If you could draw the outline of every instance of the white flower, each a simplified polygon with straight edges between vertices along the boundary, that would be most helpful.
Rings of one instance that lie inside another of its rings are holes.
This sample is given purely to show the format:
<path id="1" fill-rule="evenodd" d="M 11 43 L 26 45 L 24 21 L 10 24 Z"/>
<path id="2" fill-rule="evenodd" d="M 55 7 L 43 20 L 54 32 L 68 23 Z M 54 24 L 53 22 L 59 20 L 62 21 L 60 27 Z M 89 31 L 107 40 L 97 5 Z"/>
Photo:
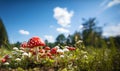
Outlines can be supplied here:
<path id="1" fill-rule="evenodd" d="M 20 50 L 16 47 L 14 47 L 13 50 L 17 51 Z"/>
<path id="2" fill-rule="evenodd" d="M 31 51 L 30 53 L 29 51 L 28 57 L 31 57 L 32 55 Z"/>
<path id="3" fill-rule="evenodd" d="M 20 58 L 16 58 L 15 61 L 21 61 L 21 59 Z"/>
<path id="4" fill-rule="evenodd" d="M 22 47 L 19 48 L 22 50 L 24 50 L 24 48 Z"/>
<path id="5" fill-rule="evenodd" d="M 78 41 L 76 42 L 78 43 L 82 43 L 84 41 L 80 40 Z"/>
<path id="6" fill-rule="evenodd" d="M 81 51 L 82 54 L 87 54 L 87 52 L 82 50 Z"/>
<path id="7" fill-rule="evenodd" d="M 88 56 L 86 55 L 85 54 L 83 58 L 88 59 Z"/>
<path id="8" fill-rule="evenodd" d="M 58 49 L 57 52 L 60 53 L 64 53 L 64 51 L 62 49 Z"/>
<path id="9" fill-rule="evenodd" d="M 59 46 L 55 46 L 55 48 L 59 49 L 60 47 Z"/>
<path id="10" fill-rule="evenodd" d="M 66 48 L 63 49 L 64 52 L 68 52 L 69 50 Z"/>
<path id="11" fill-rule="evenodd" d="M 24 51 L 23 50 L 19 50 L 19 52 L 23 53 Z"/>
<path id="12" fill-rule="evenodd" d="M 64 58 L 64 55 L 60 55 L 61 58 Z"/>
<path id="13" fill-rule="evenodd" d="M 68 48 L 70 46 L 65 46 L 65 48 Z"/>
<path id="14" fill-rule="evenodd" d="M 12 54 L 17 54 L 17 52 L 16 51 L 12 51 Z"/>
<path id="15" fill-rule="evenodd" d="M 9 65 L 9 63 L 7 62 L 5 62 L 4 65 Z"/>
<path id="16" fill-rule="evenodd" d="M 28 53 L 25 52 L 21 55 L 24 56 L 29 56 Z"/>
<path id="17" fill-rule="evenodd" d="M 9 54 L 9 58 L 12 58 L 11 54 L 10 56 Z"/>

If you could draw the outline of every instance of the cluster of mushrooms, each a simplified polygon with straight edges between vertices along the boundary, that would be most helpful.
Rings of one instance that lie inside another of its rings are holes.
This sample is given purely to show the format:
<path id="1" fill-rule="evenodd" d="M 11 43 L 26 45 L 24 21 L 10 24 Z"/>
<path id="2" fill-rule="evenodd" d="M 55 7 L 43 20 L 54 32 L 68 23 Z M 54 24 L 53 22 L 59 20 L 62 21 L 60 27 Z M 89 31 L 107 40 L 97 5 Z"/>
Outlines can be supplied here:
<path id="1" fill-rule="evenodd" d="M 33 56 L 34 54 L 37 62 L 39 59 L 39 58 L 43 58 L 48 57 L 52 59 L 54 58 L 54 55 L 59 54 L 64 54 L 62 53 L 64 52 L 60 51 L 59 50 L 58 46 L 53 48 L 48 47 L 42 39 L 36 36 L 31 38 L 27 41 L 29 42 L 24 42 L 21 44 L 21 48 L 23 48 L 23 50 L 27 48 L 28 50 L 26 51 L 32 53 Z M 70 47 L 66 46 L 68 47 L 65 49 L 69 51 L 70 50 L 71 51 L 76 49 L 74 47 Z M 57 52 L 58 50 L 59 52 Z"/>

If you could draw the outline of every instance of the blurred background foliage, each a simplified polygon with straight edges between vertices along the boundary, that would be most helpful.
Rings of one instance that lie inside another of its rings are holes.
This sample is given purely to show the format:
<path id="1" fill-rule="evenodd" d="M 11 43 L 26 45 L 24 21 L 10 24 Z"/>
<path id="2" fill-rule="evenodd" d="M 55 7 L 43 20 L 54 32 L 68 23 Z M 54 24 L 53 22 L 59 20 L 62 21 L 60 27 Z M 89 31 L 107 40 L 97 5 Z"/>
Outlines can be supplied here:
<path id="1" fill-rule="evenodd" d="M 45 40 L 45 42 L 48 46 L 53 47 L 57 45 L 65 45 L 63 46 L 67 45 L 72 46 L 76 46 L 74 45 L 76 41 L 83 40 L 84 45 L 87 47 L 93 47 L 97 48 L 106 47 L 108 48 L 113 47 L 120 48 L 120 36 L 118 36 L 112 37 L 114 36 L 107 37 L 103 37 L 102 34 L 102 27 L 99 27 L 95 25 L 98 23 L 96 19 L 97 18 L 90 18 L 87 20 L 83 18 L 82 20 L 83 20 L 82 26 L 83 24 L 82 32 L 77 31 L 76 30 L 74 34 L 69 34 L 66 38 L 64 34 L 60 34 L 56 37 L 56 41 L 53 43 L 47 41 L 49 40 Z M 13 46 L 17 47 L 22 43 L 20 42 L 19 41 L 13 44 L 10 44 L 9 41 L 8 35 L 6 29 L 2 20 L 1 18 L 0 21 L 0 34 L 1 32 L 0 37 L 0 47 L 10 48 L 10 46 L 15 47 Z"/>

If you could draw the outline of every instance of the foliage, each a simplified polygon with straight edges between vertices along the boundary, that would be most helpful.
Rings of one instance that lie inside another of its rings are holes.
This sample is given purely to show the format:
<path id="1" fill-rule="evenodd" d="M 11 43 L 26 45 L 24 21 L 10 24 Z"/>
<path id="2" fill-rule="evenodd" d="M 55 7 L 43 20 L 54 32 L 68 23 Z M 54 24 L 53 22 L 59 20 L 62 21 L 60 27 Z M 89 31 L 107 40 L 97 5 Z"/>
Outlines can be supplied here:
<path id="1" fill-rule="evenodd" d="M 0 20 L 0 47 L 5 46 L 3 47 L 9 48 L 9 42 L 7 32 L 5 27 L 1 19 Z"/>
<path id="2" fill-rule="evenodd" d="M 25 53 L 20 50 L 22 49 L 15 49 L 9 53 L 9 56 L 13 56 L 8 60 L 9 64 L 10 65 L 5 65 L 4 63 L 0 62 L 0 66 L 1 70 L 5 70 L 3 69 L 10 70 L 10 69 L 22 71 L 28 70 L 33 71 L 33 70 L 36 71 L 50 71 L 48 70 L 57 71 L 119 71 L 120 69 L 120 50 L 116 48 L 112 47 L 113 48 L 106 48 L 104 47 L 100 48 L 88 47 L 90 48 L 85 48 L 83 44 L 81 43 L 83 42 L 77 42 L 75 43 L 76 47 L 76 50 L 72 51 L 64 52 L 64 54 L 60 55 L 62 54 L 55 54 L 53 58 L 52 59 L 48 57 L 39 58 L 39 62 L 35 61 L 34 56 L 35 55 L 30 56 L 32 57 L 24 56 L 24 58 L 22 54 Z M 16 60 L 16 58 L 20 58 L 22 60 Z M 6 56 L 2 54 L 3 58 L 4 57 Z M 5 51 L 7 49 L 1 49 Z M 64 47 L 63 49 L 67 46 L 62 46 Z M 6 54 L 9 52 L 4 53 Z M 80 45 L 77 44 L 79 43 Z M 1 57 L 0 59 L 2 59 Z"/>

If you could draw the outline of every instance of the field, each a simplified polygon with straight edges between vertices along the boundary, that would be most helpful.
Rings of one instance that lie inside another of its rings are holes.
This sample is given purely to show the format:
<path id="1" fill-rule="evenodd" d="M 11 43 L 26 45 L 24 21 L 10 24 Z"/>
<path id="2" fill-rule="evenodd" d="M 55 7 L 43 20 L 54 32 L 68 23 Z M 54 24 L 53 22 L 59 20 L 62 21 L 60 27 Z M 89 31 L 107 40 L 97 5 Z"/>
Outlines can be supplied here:
<path id="1" fill-rule="evenodd" d="M 58 49 L 57 53 L 54 52 L 54 50 L 52 55 L 47 53 L 48 52 L 50 52 L 46 50 L 45 53 L 43 50 L 47 49 L 45 48 L 47 47 L 43 47 L 40 49 L 38 58 L 36 61 L 36 56 L 37 54 L 31 52 L 33 51 L 28 51 L 28 48 L 24 48 L 24 50 L 19 47 L 20 48 L 15 47 L 11 50 L 6 50 L 8 49 L 2 48 L 0 50 L 0 71 L 33 71 L 120 71 L 120 50 L 116 48 L 102 48 L 84 47 L 85 46 L 70 47 L 68 48 L 72 48 L 68 50 L 67 51 L 66 46 L 64 46 L 61 48 L 60 49 L 58 45 L 57 47 L 53 47 Z M 51 51 L 53 48 L 50 48 Z M 5 59 L 6 59 L 6 61 L 2 60 Z M 63 49 L 64 51 L 64 52 L 62 51 Z M 66 52 L 65 50 L 66 48 Z M 47 55 L 44 55 L 45 54 Z"/>

